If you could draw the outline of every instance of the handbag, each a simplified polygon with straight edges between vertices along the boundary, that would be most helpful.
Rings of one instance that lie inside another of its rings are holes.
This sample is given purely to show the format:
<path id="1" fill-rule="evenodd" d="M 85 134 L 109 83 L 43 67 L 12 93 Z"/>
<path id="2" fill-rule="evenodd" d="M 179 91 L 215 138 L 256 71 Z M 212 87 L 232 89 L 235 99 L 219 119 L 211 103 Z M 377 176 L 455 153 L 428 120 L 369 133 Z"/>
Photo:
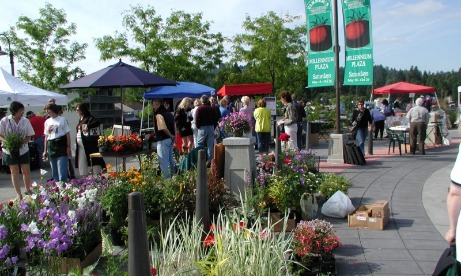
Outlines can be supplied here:
<path id="1" fill-rule="evenodd" d="M 445 249 L 438 261 L 435 269 L 432 275 L 434 276 L 449 275 L 461 275 L 461 268 L 460 264 L 456 259 L 456 246 L 451 244 L 450 248 Z"/>
<path id="2" fill-rule="evenodd" d="M 80 130 L 83 135 L 85 140 L 98 141 L 99 137 L 102 135 L 101 126 L 100 124 L 99 126 L 94 128 L 88 129 L 88 131 L 86 132 L 83 131 L 81 125 L 80 126 Z M 92 119 L 93 118 L 90 118 L 87 124 L 89 124 Z"/>

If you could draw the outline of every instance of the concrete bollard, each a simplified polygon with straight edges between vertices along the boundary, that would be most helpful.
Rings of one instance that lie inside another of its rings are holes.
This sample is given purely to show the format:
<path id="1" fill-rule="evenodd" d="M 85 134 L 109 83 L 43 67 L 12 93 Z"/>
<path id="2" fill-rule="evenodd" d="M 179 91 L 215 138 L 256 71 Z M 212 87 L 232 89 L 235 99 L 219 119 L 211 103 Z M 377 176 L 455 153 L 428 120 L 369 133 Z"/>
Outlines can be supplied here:
<path id="1" fill-rule="evenodd" d="M 368 144 L 368 153 L 369 155 L 373 155 L 373 131 L 369 131 Z"/>
<path id="2" fill-rule="evenodd" d="M 305 149 L 308 150 L 310 149 L 310 135 L 311 129 L 310 131 L 311 125 L 309 121 L 307 121 L 306 124 L 306 142 L 305 146 L 306 145 Z"/>
<path id="3" fill-rule="evenodd" d="M 275 166 L 277 170 L 280 170 L 281 168 L 281 147 L 281 141 L 279 140 L 280 132 L 280 128 L 278 125 L 276 128 L 275 140 L 276 138 L 275 149 Z"/>
<path id="4" fill-rule="evenodd" d="M 210 223 L 209 212 L 209 201 L 208 194 L 206 161 L 206 154 L 205 150 L 199 150 L 198 154 L 197 165 L 197 172 L 196 195 L 196 219 L 197 223 L 199 223 L 203 225 L 204 232 L 207 233 L 209 230 Z M 207 237 L 205 235 L 203 238 Z"/>
<path id="5" fill-rule="evenodd" d="M 151 276 L 150 268 L 146 224 L 146 218 L 142 194 L 139 192 L 133 192 L 128 195 L 128 275 Z"/>

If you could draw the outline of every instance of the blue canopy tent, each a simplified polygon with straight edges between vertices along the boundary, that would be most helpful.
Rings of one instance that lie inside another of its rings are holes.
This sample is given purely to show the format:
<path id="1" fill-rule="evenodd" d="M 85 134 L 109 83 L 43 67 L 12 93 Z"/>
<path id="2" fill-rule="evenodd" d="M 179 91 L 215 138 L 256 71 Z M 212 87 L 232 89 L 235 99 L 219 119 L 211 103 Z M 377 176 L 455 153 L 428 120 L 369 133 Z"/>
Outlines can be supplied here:
<path id="1" fill-rule="evenodd" d="M 144 110 L 145 104 L 145 100 L 157 98 L 182 98 L 187 97 L 194 98 L 198 98 L 203 95 L 207 95 L 209 96 L 215 94 L 216 89 L 208 86 L 193 82 L 177 82 L 176 86 L 172 86 L 156 87 L 144 93 L 143 108 Z M 142 128 L 142 124 L 143 118 L 141 121 L 141 130 Z M 148 128 L 149 126 L 149 118 L 148 120 Z"/>
<path id="2" fill-rule="evenodd" d="M 144 93 L 144 99 L 163 98 L 182 98 L 186 97 L 197 98 L 203 95 L 214 95 L 216 90 L 216 89 L 208 86 L 197 83 L 191 82 L 177 82 L 175 86 L 169 86 L 157 87 L 150 90 Z"/>

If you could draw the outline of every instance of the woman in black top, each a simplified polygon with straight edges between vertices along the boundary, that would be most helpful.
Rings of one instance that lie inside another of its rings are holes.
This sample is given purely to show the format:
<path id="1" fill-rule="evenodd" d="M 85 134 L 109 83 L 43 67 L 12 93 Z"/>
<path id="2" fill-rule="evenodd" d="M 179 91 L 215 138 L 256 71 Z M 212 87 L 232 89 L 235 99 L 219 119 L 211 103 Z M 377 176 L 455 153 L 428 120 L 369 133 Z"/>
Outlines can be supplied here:
<path id="1" fill-rule="evenodd" d="M 363 154 L 365 155 L 364 146 L 368 133 L 367 125 L 368 126 L 370 127 L 370 132 L 372 129 L 372 118 L 369 110 L 364 107 L 364 101 L 362 100 L 358 102 L 358 107 L 357 109 L 353 111 L 351 122 L 352 122 L 353 126 L 356 126 L 356 139 Z"/>
<path id="2" fill-rule="evenodd" d="M 192 104 L 192 99 L 186 96 L 180 103 L 175 113 L 175 118 L 174 118 L 176 126 L 176 130 L 178 131 L 181 138 L 184 152 L 187 153 L 194 148 L 194 144 L 193 133 L 191 126 L 192 118 L 191 112 Z"/>
<path id="3" fill-rule="evenodd" d="M 98 144 L 99 134 L 100 122 L 96 118 L 92 116 L 89 110 L 89 103 L 83 103 L 76 106 L 76 110 L 80 117 L 79 122 L 76 127 L 76 146 L 75 165 L 79 170 L 80 177 L 85 177 L 89 175 L 88 167 L 92 165 L 93 174 L 97 174 L 102 173 L 102 169 L 107 168 L 103 158 L 95 158 L 90 162 L 91 160 L 89 156 L 90 154 L 99 152 Z"/>

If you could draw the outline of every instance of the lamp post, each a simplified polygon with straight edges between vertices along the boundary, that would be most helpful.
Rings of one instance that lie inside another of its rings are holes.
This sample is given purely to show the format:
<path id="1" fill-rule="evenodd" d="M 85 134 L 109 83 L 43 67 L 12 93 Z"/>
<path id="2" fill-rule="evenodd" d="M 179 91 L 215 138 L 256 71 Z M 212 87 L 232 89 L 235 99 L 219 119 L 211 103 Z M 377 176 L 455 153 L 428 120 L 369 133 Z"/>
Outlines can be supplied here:
<path id="1" fill-rule="evenodd" d="M 14 55 L 12 50 L 11 49 L 11 45 L 10 40 L 6 33 L 0 33 L 0 36 L 4 36 L 7 40 L 8 44 L 8 48 L 9 54 L 1 50 L 1 46 L 0 49 L 0 55 L 9 55 L 10 59 L 11 71 L 11 73 L 14 77 Z"/>

